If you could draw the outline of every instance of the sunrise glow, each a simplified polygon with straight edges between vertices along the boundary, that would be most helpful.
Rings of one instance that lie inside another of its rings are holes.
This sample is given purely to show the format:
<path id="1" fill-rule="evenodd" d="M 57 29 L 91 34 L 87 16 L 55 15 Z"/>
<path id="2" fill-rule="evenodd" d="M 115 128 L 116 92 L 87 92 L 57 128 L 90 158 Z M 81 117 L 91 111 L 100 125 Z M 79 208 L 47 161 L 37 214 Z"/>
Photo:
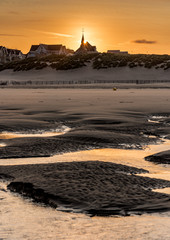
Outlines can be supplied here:
<path id="1" fill-rule="evenodd" d="M 53 0 L 44 1 L 33 0 L 25 1 L 16 0 L 12 1 L 1 1 L 0 6 L 0 45 L 20 49 L 24 52 L 28 52 L 31 45 L 40 43 L 51 44 L 61 44 L 65 45 L 69 48 L 76 50 L 78 48 L 83 26 L 85 30 L 85 40 L 97 46 L 97 49 L 102 52 L 111 49 L 118 49 L 132 53 L 157 53 L 161 54 L 170 53 L 169 47 L 170 35 L 168 31 L 170 23 L 170 1 L 166 0 L 145 0 L 141 1 L 129 0 L 124 1 L 112 0 L 105 0 L 107 1 L 98 0 L 82 2 L 75 0 L 68 1 L 64 0 L 60 3 Z"/>

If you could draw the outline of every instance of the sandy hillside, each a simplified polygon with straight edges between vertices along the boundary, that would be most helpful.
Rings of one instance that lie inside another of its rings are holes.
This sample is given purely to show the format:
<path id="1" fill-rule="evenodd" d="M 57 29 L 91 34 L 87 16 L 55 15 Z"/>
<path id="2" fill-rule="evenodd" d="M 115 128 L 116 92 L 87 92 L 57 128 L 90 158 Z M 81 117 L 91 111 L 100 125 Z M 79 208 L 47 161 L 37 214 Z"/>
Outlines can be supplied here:
<path id="1" fill-rule="evenodd" d="M 148 69 L 141 67 L 134 68 L 132 69 L 128 67 L 117 68 L 111 69 L 102 69 L 98 70 L 94 69 L 93 70 L 91 66 L 87 66 L 79 69 L 68 70 L 62 71 L 57 71 L 50 68 L 39 70 L 34 70 L 19 72 L 14 72 L 11 70 L 7 70 L 0 72 L 0 82 L 8 81 L 8 84 L 27 83 L 27 85 L 34 84 L 40 85 L 45 84 L 45 85 L 52 84 L 60 84 L 58 85 L 65 84 L 91 84 L 115 82 L 124 82 L 129 83 L 133 82 L 137 83 L 141 81 L 151 82 L 158 82 L 163 81 L 165 82 L 170 81 L 170 70 L 157 69 Z M 140 82 L 143 83 L 145 82 Z"/>

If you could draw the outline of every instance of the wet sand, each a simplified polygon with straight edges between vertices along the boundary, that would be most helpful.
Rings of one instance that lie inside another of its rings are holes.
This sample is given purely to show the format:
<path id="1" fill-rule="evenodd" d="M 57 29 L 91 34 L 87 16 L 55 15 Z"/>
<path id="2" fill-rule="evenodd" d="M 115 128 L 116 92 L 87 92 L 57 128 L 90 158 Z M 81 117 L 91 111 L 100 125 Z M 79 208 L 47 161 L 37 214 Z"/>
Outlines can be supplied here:
<path id="1" fill-rule="evenodd" d="M 165 151 L 154 154 L 146 157 L 145 159 L 148 161 L 155 162 L 153 163 L 160 164 L 170 164 L 170 150 L 166 151 Z"/>
<path id="2" fill-rule="evenodd" d="M 170 95 L 168 89 L 154 89 L 142 90 L 132 89 L 112 91 L 112 89 L 106 90 L 79 90 L 81 89 L 59 90 L 46 89 L 41 90 L 25 89 L 1 89 L 0 131 L 30 133 L 42 130 L 48 131 L 59 128 L 64 125 L 70 128 L 70 131 L 61 136 L 35 137 L 30 137 L 5 139 L 1 138 L 0 158 L 5 160 L 5 158 L 21 158 L 30 157 L 49 156 L 61 153 L 95 148 L 142 148 L 145 144 L 156 142 L 162 136 L 170 137 L 170 130 L 169 126 L 170 116 L 169 101 L 170 103 Z M 48 200 L 50 193 L 50 205 L 58 206 L 58 198 L 62 204 L 66 202 L 69 206 L 83 210 L 93 214 L 105 215 L 114 214 L 126 214 L 130 211 L 144 212 L 151 211 L 160 211 L 169 209 L 170 200 L 168 195 L 153 192 L 147 188 L 169 187 L 169 182 L 165 182 L 134 176 L 135 172 L 129 172 L 124 170 L 128 167 L 123 166 L 123 172 L 118 165 L 107 168 L 100 163 L 102 167 L 98 170 L 99 162 L 93 163 L 85 163 L 87 172 L 84 169 L 84 165 L 80 163 L 75 167 L 75 163 L 71 163 L 64 165 L 53 164 L 43 165 L 36 165 L 12 167 L 0 167 L 0 171 L 2 178 L 7 178 L 9 174 L 15 179 L 8 187 L 13 191 L 17 191 L 25 195 L 33 197 L 37 201 L 42 201 L 41 197 L 45 192 Z M 64 166 L 62 171 L 57 170 L 60 166 Z M 91 171 L 87 170 L 92 167 Z"/>
<path id="3" fill-rule="evenodd" d="M 14 132 L 30 133 L 38 131 L 50 131 L 65 126 L 72 129 L 62 136 L 6 139 L 2 139 L 0 143 L 6 144 L 6 148 L 0 148 L 0 158 L 7 158 L 41 156 L 47 156 L 65 152 L 97 148 L 119 147 L 140 148 L 145 144 L 156 142 L 160 136 L 170 136 L 170 130 L 169 126 L 170 112 L 169 108 L 170 98 L 169 90 L 154 89 L 142 90 L 117 90 L 115 93 L 112 89 L 106 90 L 78 90 L 74 89 L 66 90 L 52 90 L 48 89 L 44 90 L 22 89 L 0 89 L 0 96 L 1 107 L 0 112 L 0 128 L 1 132 Z M 154 116 L 161 116 L 165 117 L 163 120 L 155 121 Z M 150 138 L 153 134 L 156 138 Z"/>

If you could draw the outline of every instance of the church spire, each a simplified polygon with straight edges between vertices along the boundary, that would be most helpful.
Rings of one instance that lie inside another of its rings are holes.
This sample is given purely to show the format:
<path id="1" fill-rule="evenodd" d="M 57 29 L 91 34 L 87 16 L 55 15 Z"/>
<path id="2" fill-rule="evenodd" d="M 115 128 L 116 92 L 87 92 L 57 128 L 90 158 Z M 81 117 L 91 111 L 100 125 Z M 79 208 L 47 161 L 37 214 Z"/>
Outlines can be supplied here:
<path id="1" fill-rule="evenodd" d="M 82 37 L 81 44 L 84 45 L 84 29 L 82 29 Z"/>

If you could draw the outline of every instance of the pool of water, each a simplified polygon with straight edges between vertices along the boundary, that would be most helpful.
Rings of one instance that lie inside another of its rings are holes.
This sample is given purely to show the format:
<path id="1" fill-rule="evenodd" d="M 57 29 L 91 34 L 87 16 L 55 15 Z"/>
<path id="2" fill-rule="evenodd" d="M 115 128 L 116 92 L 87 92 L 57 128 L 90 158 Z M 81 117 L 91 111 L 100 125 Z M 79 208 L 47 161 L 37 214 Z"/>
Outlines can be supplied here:
<path id="1" fill-rule="evenodd" d="M 84 161 L 103 161 L 112 162 L 125 165 L 132 166 L 139 168 L 143 168 L 149 171 L 149 174 L 144 174 L 151 177 L 152 176 L 165 179 L 170 180 L 170 166 L 166 165 L 157 165 L 144 159 L 146 156 L 162 151 L 170 150 L 170 140 L 165 140 L 156 145 L 150 145 L 142 150 L 130 149 L 98 149 L 82 151 L 78 152 L 68 153 L 57 155 L 50 157 L 29 158 L 19 159 L 0 159 L 0 165 L 14 165 L 37 164 L 41 164 L 61 162 Z"/>
<path id="2" fill-rule="evenodd" d="M 32 132 L 30 133 L 14 132 L 7 132 L 5 131 L 0 133 L 0 137 L 1 141 L 3 139 L 22 138 L 29 137 L 48 137 L 60 135 L 64 134 L 70 131 L 70 128 L 64 125 L 59 128 L 57 129 L 52 129 L 48 131 L 40 131 L 42 130 Z M 4 144 L 3 143 L 1 144 L 0 145 L 0 146 Z"/>
<path id="3" fill-rule="evenodd" d="M 43 205 L 33 204 L 29 199 L 24 199 L 16 194 L 6 191 L 6 184 L 0 182 L 0 239 L 17 240 L 40 240 L 44 239 L 49 240 L 65 240 L 63 239 L 73 240 L 77 239 L 82 240 L 91 240 L 95 239 L 102 240 L 129 240 L 131 239 L 136 240 L 140 239 L 141 240 L 166 240 L 170 239 L 169 231 L 170 227 L 170 212 L 158 214 L 148 214 L 140 216 L 120 217 L 96 217 L 92 218 L 86 215 L 82 214 L 70 213 L 58 211 L 54 209 L 45 207 Z"/>
<path id="4" fill-rule="evenodd" d="M 92 240 L 96 239 L 101 240 L 153 240 L 170 240 L 170 212 L 151 214 L 145 214 L 141 216 L 120 217 L 116 216 L 112 217 L 91 217 L 84 214 L 70 213 L 61 211 L 33 203 L 29 199 L 25 199 L 16 194 L 11 193 L 6 189 L 7 183 L 3 182 L 0 182 L 0 239 L 14 240 L 18 240 L 22 239 L 27 240 L 51 239 L 62 240 L 64 239 L 73 240 L 77 239 L 82 240 Z M 145 161 L 144 157 L 157 152 L 170 149 L 170 141 L 166 140 L 165 142 L 162 142 L 157 145 L 151 145 L 142 150 L 108 149 L 103 149 L 84 151 L 73 153 L 69 153 L 46 158 L 14 159 L 0 159 L 0 165 L 12 165 L 29 164 L 46 163 L 63 162 L 97 160 L 124 164 L 127 165 L 146 169 L 151 172 L 148 174 L 143 174 L 146 176 L 160 178 L 170 180 L 170 167 L 167 165 L 156 165 L 150 162 Z M 160 191 L 170 193 L 170 188 L 159 190 Z"/>

